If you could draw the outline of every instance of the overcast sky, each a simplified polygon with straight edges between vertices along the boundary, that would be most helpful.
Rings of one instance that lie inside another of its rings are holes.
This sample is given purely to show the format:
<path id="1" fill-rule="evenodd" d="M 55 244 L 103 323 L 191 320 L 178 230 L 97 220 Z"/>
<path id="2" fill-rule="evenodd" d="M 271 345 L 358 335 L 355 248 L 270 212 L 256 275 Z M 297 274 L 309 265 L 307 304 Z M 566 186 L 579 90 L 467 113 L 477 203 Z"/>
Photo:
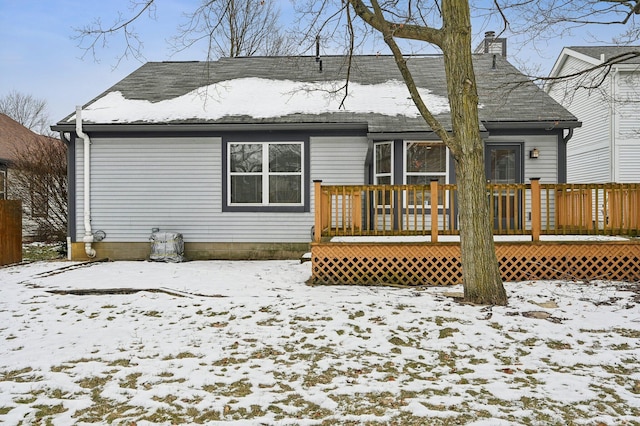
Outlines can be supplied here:
<path id="1" fill-rule="evenodd" d="M 97 63 L 90 53 L 83 58 L 84 51 L 78 47 L 74 29 L 90 24 L 98 16 L 106 26 L 116 19 L 118 10 L 127 12 L 130 0 L 0 0 L 0 97 L 13 90 L 47 100 L 52 125 L 74 111 L 76 105 L 86 103 L 139 67 L 142 63 L 134 58 L 124 59 L 118 63 L 117 58 L 122 52 L 123 45 L 114 39 L 107 48 L 98 50 Z M 201 0 L 159 0 L 155 20 L 145 19 L 135 26 L 145 43 L 144 52 L 147 61 L 180 60 L 204 60 L 207 53 L 196 48 L 176 55 L 166 41 L 173 34 L 179 23 L 185 21 L 181 13 L 193 9 Z M 593 38 L 585 33 L 570 39 L 556 40 L 541 52 L 528 48 L 517 50 L 513 44 L 509 45 L 510 60 L 515 63 L 540 63 L 542 73 L 548 73 L 563 46 L 593 44 Z M 292 7 L 288 0 L 276 0 L 281 6 L 283 18 L 290 16 Z M 474 29 L 478 43 L 484 30 L 493 28 Z M 387 53 L 383 46 L 374 51 L 365 53 Z"/>

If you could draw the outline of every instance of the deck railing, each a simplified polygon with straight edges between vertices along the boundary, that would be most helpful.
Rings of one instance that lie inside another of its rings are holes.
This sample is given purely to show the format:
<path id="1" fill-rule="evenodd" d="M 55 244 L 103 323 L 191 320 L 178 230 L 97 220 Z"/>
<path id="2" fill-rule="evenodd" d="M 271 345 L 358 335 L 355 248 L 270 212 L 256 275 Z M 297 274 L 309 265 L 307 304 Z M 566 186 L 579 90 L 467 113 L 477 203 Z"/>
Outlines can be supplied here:
<path id="1" fill-rule="evenodd" d="M 542 235 L 618 235 L 637 236 L 640 232 L 640 184 L 541 184 L 538 179 L 532 179 L 530 184 L 487 184 L 486 191 L 495 235 L 530 235 L 535 242 Z M 439 184 L 436 180 L 429 185 L 322 185 L 320 181 L 315 181 L 315 220 L 314 241 L 337 236 L 392 236 L 429 235 L 434 243 L 440 235 L 459 235 L 457 186 L 453 184 Z"/>

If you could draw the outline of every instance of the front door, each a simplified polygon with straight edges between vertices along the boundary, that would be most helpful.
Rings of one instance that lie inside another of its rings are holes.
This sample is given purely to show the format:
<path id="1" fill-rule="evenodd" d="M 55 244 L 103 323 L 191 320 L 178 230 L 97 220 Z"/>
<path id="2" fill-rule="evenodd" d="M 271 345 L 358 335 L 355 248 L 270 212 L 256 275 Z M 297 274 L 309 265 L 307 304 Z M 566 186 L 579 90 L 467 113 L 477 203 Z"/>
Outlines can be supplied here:
<path id="1" fill-rule="evenodd" d="M 519 229 L 521 225 L 520 220 L 521 216 L 520 195 L 516 190 L 510 190 L 500 185 L 522 183 L 522 146 L 518 144 L 487 144 L 485 152 L 485 170 L 488 183 L 492 185 L 490 196 L 490 207 L 494 220 L 494 227 L 499 230 L 506 229 Z"/>

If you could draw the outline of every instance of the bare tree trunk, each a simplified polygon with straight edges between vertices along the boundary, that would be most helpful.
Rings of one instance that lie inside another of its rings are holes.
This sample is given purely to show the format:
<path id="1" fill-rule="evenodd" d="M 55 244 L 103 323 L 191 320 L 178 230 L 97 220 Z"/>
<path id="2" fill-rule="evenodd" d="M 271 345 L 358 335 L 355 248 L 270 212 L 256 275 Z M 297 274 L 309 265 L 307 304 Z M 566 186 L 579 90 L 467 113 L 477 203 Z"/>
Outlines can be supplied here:
<path id="1" fill-rule="evenodd" d="M 480 304 L 506 305 L 507 297 L 502 282 L 496 257 L 485 187 L 485 177 L 483 149 L 483 142 L 480 136 L 480 126 L 478 114 L 478 98 L 471 52 L 471 30 L 468 0 L 443 0 L 442 7 L 444 26 L 444 35 L 443 50 L 452 122 L 455 149 L 452 150 L 456 163 L 456 173 L 460 210 L 459 215 L 465 300 Z"/>

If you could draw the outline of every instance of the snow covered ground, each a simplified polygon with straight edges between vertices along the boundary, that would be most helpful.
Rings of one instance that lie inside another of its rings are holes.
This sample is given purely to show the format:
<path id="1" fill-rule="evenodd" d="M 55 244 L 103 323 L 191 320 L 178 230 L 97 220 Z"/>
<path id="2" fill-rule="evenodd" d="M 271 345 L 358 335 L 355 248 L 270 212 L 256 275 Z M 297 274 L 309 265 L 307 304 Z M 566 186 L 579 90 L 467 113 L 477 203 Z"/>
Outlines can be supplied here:
<path id="1" fill-rule="evenodd" d="M 462 291 L 461 287 L 404 289 L 379 287 L 307 286 L 311 264 L 291 261 L 247 262 L 208 261 L 173 264 L 142 262 L 95 263 L 88 267 L 72 262 L 39 262 L 0 269 L 0 424 L 189 424 L 217 422 L 224 424 L 338 424 L 601 425 L 640 424 L 640 290 L 638 284 L 547 282 L 506 283 L 511 302 L 506 308 L 463 305 L 449 293 Z"/>

